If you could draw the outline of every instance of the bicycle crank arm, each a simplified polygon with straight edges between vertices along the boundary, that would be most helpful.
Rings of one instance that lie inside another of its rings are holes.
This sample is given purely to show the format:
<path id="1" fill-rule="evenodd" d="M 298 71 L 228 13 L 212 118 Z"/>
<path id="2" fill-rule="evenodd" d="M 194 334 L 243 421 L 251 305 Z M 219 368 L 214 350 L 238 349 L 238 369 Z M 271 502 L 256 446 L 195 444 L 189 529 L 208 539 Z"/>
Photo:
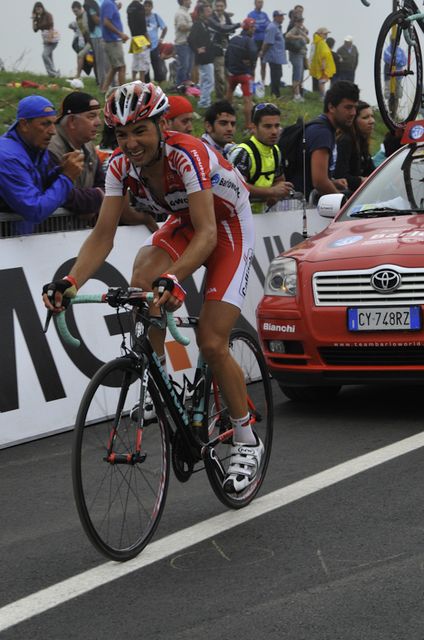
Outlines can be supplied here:
<path id="1" fill-rule="evenodd" d="M 221 442 L 223 442 L 231 438 L 235 430 L 231 428 L 222 433 L 221 433 L 215 438 L 211 440 L 203 446 L 202 451 L 202 458 L 203 456 L 203 450 L 206 448 L 212 448 L 214 447 Z"/>

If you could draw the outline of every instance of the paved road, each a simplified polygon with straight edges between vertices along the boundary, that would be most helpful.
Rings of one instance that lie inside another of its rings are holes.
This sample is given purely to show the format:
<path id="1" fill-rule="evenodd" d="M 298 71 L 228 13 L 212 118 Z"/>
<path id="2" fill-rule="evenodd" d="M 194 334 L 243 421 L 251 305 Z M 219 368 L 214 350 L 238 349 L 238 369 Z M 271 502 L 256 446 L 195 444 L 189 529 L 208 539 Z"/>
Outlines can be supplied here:
<path id="1" fill-rule="evenodd" d="M 349 387 L 331 406 L 299 407 L 285 400 L 276 387 L 276 432 L 270 470 L 261 495 L 272 494 L 274 509 L 227 530 L 222 527 L 207 538 L 214 517 L 225 513 L 201 474 L 184 486 L 173 478 L 168 503 L 154 542 L 185 529 L 183 548 L 159 554 L 157 560 L 119 576 L 120 565 L 106 563 L 89 544 L 81 529 L 73 503 L 69 469 L 70 433 L 0 451 L 1 529 L 0 627 L 15 620 L 16 610 L 6 606 L 25 597 L 24 618 L 45 598 L 57 605 L 0 632 L 1 640 L 44 640 L 93 639 L 111 637 L 148 640 L 235 640 L 302 640 L 422 640 L 424 636 L 423 579 L 424 556 L 423 473 L 422 402 L 423 390 Z M 67 590 L 83 586 L 78 597 L 62 601 L 61 583 L 74 576 L 79 576 Z M 203 522 L 203 541 L 191 545 L 190 531 L 196 532 Z M 86 584 L 102 571 L 105 583 L 90 590 Z M 339 466 L 328 474 L 328 486 L 318 491 L 324 470 Z M 399 441 L 406 442 L 410 451 L 399 456 Z M 356 473 L 362 460 L 371 460 L 366 471 Z M 221 520 L 230 526 L 236 516 L 232 511 Z M 300 497 L 296 500 L 290 492 L 294 483 Z M 237 513 L 248 516 L 250 507 Z"/>

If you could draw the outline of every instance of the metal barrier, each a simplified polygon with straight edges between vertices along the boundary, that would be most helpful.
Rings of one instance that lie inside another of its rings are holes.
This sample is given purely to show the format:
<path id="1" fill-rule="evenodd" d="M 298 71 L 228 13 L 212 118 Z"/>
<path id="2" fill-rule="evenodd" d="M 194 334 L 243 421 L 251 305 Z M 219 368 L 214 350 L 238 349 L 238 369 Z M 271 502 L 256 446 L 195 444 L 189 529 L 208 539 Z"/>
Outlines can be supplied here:
<path id="1" fill-rule="evenodd" d="M 50 216 L 43 221 L 35 226 L 31 233 L 35 235 L 93 228 L 95 220 L 92 216 L 90 217 L 79 216 L 63 208 L 59 208 Z M 13 213 L 6 213 L 0 212 L 0 238 L 10 238 L 22 235 L 19 230 L 19 223 L 25 219 L 21 216 Z"/>

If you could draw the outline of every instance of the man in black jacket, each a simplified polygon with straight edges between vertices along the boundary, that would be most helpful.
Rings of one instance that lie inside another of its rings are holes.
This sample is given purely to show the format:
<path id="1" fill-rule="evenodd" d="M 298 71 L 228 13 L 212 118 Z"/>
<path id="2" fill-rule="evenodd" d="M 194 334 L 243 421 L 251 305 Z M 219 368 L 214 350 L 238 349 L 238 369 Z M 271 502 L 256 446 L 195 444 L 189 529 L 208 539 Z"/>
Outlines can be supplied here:
<path id="1" fill-rule="evenodd" d="M 215 0 L 214 5 L 214 10 L 208 21 L 208 26 L 212 33 L 212 41 L 215 49 L 214 66 L 215 96 L 217 100 L 223 100 L 227 92 L 227 87 L 224 57 L 228 42 L 229 35 L 234 33 L 241 23 L 232 23 L 231 18 L 231 14 L 225 11 L 226 7 L 226 0 Z"/>
<path id="2" fill-rule="evenodd" d="M 225 67 L 228 74 L 228 81 L 227 100 L 231 103 L 234 90 L 240 84 L 243 96 L 243 105 L 245 121 L 245 130 L 250 130 L 251 121 L 252 101 L 254 70 L 256 64 L 257 54 L 257 49 L 253 37 L 255 29 L 255 20 L 252 18 L 245 18 L 241 24 L 242 30 L 240 34 L 235 36 L 229 40 L 228 46 L 225 55 Z"/>
<path id="3" fill-rule="evenodd" d="M 198 12 L 198 19 L 194 22 L 188 37 L 188 44 L 194 53 L 195 59 L 195 64 L 199 66 L 200 96 L 198 107 L 203 108 L 208 108 L 211 103 L 211 95 L 214 88 L 214 69 L 213 62 L 215 55 L 215 49 L 212 40 L 211 33 L 208 27 L 208 22 L 212 14 L 212 9 L 210 5 L 199 4 L 197 8 Z"/>

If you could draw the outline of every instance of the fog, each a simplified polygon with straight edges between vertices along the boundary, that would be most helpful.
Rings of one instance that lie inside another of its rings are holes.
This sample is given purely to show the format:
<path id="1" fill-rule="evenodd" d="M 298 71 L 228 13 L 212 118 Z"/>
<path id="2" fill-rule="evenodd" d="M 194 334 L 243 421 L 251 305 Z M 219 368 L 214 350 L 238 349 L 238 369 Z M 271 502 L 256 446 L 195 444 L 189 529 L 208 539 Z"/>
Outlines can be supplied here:
<path id="1" fill-rule="evenodd" d="M 321 26 L 327 27 L 336 41 L 335 49 L 341 46 L 346 35 L 352 35 L 360 54 L 356 80 L 361 89 L 361 98 L 376 104 L 373 77 L 373 63 L 375 44 L 379 28 L 384 18 L 391 10 L 393 0 L 371 0 L 371 7 L 365 8 L 359 0 L 303 0 L 305 24 L 311 33 Z M 16 0 L 10 2 L 2 1 L 7 12 L 0 27 L 0 55 L 8 70 L 15 68 L 20 71 L 45 72 L 41 57 L 42 46 L 40 33 L 34 33 L 32 29 L 31 16 L 33 3 L 26 0 Z M 74 18 L 71 8 L 72 0 L 45 0 L 44 5 L 53 15 L 56 27 L 62 36 L 55 53 L 55 63 L 64 77 L 72 77 L 76 69 L 76 56 L 71 47 L 73 33 L 67 26 Z M 177 0 L 154 0 L 154 11 L 158 13 L 168 25 L 167 41 L 173 42 L 173 17 L 177 6 Z M 233 21 L 238 21 L 244 18 L 253 7 L 253 0 L 227 0 L 228 10 L 234 13 Z M 274 8 L 287 12 L 294 6 L 294 2 L 287 5 L 278 1 L 265 0 L 264 10 L 271 16 Z M 124 26 L 126 30 L 126 9 L 130 0 L 124 0 L 121 12 Z M 290 83 L 291 69 L 288 65 L 284 67 L 283 79 Z M 127 54 L 128 70 L 131 63 L 131 56 Z M 310 79 L 305 82 L 306 88 L 310 88 Z"/>

